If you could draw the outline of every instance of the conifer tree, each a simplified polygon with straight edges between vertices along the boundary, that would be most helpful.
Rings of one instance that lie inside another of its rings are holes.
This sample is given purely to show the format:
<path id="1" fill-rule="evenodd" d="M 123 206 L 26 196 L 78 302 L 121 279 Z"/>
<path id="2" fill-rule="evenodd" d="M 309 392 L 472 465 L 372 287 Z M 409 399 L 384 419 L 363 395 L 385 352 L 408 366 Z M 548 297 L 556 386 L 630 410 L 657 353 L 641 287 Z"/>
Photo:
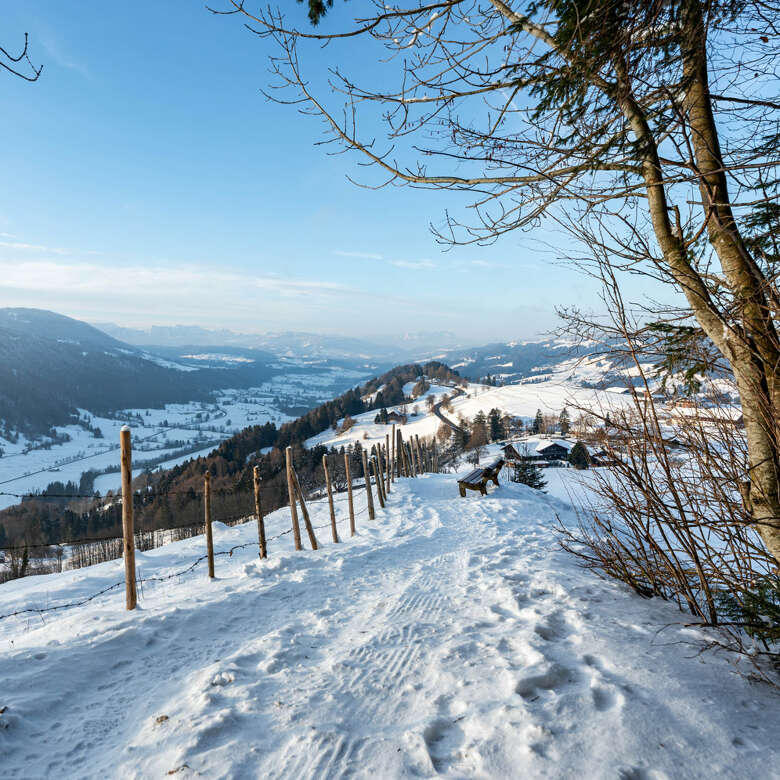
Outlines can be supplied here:
<path id="1" fill-rule="evenodd" d="M 540 409 L 537 410 L 534 421 L 532 425 L 531 432 L 535 434 L 543 433 L 544 422 L 542 413 Z"/>
<path id="2" fill-rule="evenodd" d="M 490 410 L 488 417 L 490 440 L 494 442 L 504 438 L 504 434 L 500 410 L 494 408 Z"/>
<path id="3" fill-rule="evenodd" d="M 570 427 L 570 420 L 568 412 L 565 406 L 561 412 L 559 420 L 560 432 L 564 437 L 569 433 Z"/>
<path id="4" fill-rule="evenodd" d="M 582 442 L 578 441 L 574 446 L 569 454 L 569 462 L 575 469 L 582 470 L 589 468 L 591 459 L 589 454 L 585 446 Z"/>
<path id="5" fill-rule="evenodd" d="M 474 417 L 471 428 L 471 434 L 469 440 L 469 447 L 474 448 L 485 446 L 489 442 L 487 420 L 484 412 L 480 411 Z"/>
<path id="6" fill-rule="evenodd" d="M 513 482 L 521 483 L 538 490 L 542 490 L 546 487 L 547 483 L 543 475 L 542 470 L 527 454 L 516 462 L 513 473 L 511 478 Z"/>

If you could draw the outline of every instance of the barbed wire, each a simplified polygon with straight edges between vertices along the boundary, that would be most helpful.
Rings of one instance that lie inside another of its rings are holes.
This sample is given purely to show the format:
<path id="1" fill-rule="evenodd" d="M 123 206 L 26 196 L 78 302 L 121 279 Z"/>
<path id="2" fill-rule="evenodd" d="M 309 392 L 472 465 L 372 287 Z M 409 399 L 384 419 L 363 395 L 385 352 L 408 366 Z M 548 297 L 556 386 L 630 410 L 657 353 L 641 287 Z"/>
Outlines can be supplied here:
<path id="1" fill-rule="evenodd" d="M 96 501 L 107 500 L 117 501 L 123 498 L 123 492 L 119 489 L 102 495 L 98 492 L 86 493 L 41 493 L 37 492 L 19 493 L 8 491 L 0 491 L 0 496 L 14 497 L 20 499 L 39 500 L 43 501 L 49 499 L 91 499 Z M 176 488 L 168 490 L 150 490 L 146 488 L 134 489 L 132 494 L 134 498 L 158 498 L 170 495 L 183 495 L 200 499 L 204 496 L 202 489 L 191 488 Z M 241 494 L 241 493 L 252 494 L 254 488 L 239 486 L 231 487 L 218 487 L 210 489 L 212 496 Z M 335 494 L 347 493 L 346 489 L 334 491 L 334 501 L 344 501 L 348 498 L 335 498 Z M 353 491 L 365 488 L 365 482 L 353 484 Z M 319 500 L 324 497 L 319 497 L 313 500 Z"/>
<path id="2" fill-rule="evenodd" d="M 21 499 L 44 500 L 51 498 L 68 499 L 117 500 L 123 498 L 122 490 L 115 491 L 110 491 L 112 495 L 95 493 L 17 493 L 5 491 L 0 491 L 0 496 L 7 496 Z M 150 491 L 144 488 L 134 490 L 132 494 L 134 498 L 157 498 L 172 495 L 183 495 L 202 498 L 203 494 L 202 489 L 191 488 L 154 491 Z M 251 488 L 242 487 L 220 488 L 212 488 L 211 495 L 223 495 L 240 493 L 244 492 L 251 493 Z"/>
<path id="3" fill-rule="evenodd" d="M 28 543 L 16 545 L 0 545 L 0 551 L 23 551 L 27 549 L 38 549 L 50 547 L 60 547 L 73 546 L 81 544 L 105 542 L 122 540 L 124 536 L 114 535 L 112 536 L 93 536 L 54 542 Z M 164 528 L 136 529 L 133 534 L 158 533 L 202 526 L 205 521 L 200 521 L 174 526 L 168 526 Z M 243 493 L 250 497 L 253 493 L 251 489 L 221 489 L 212 491 L 212 495 L 233 495 Z M 162 492 L 156 495 L 187 495 L 202 500 L 204 495 L 198 491 L 193 494 L 192 490 L 182 490 L 180 491 Z M 213 522 L 229 522 L 246 517 L 251 517 L 255 514 L 251 512 L 219 518 L 214 518 Z M 349 500 L 347 488 L 334 492 L 333 503 L 341 503 Z M 327 495 L 312 499 L 307 499 L 310 504 L 320 503 L 328 500 Z M 353 492 L 365 490 L 365 482 L 352 485 Z M 146 497 L 150 494 L 134 492 L 134 496 Z M 121 494 L 116 494 L 113 499 L 121 498 Z M 9 494 L 0 492 L 0 496 Z M 101 497 L 88 496 L 96 499 Z"/>
<path id="4" fill-rule="evenodd" d="M 126 583 L 122 580 L 106 587 L 87 597 L 74 601 L 47 607 L 28 607 L 5 614 L 0 614 L 0 621 L 13 617 L 25 614 L 38 614 L 81 606 L 108 592 L 117 589 Z M 184 575 L 192 571 L 209 558 L 208 554 L 203 554 L 190 565 L 182 570 L 158 577 L 143 577 L 137 578 L 136 583 L 141 584 L 148 582 L 164 582 Z M 255 546 L 259 547 L 259 541 L 253 541 L 233 546 L 227 550 L 218 551 L 214 553 L 214 557 L 227 555 L 231 557 L 236 550 Z M 290 528 L 266 539 L 266 544 L 291 533 L 294 529 Z M 316 526 L 313 526 L 313 530 L 322 530 L 331 527 L 331 522 Z M 355 518 L 368 511 L 368 505 L 355 514 Z"/>

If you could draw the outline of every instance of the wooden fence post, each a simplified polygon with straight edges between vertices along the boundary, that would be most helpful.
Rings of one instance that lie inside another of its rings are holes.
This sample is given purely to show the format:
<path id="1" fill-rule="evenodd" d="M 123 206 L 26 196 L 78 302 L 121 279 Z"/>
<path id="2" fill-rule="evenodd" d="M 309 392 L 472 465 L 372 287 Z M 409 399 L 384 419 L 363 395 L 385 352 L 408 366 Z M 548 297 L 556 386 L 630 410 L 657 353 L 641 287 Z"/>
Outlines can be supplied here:
<path id="1" fill-rule="evenodd" d="M 373 500 L 371 488 L 371 479 L 368 467 L 367 456 L 365 448 L 362 448 L 362 462 L 365 485 L 367 493 L 367 502 L 369 517 L 371 520 L 375 520 L 375 516 Z"/>
<path id="2" fill-rule="evenodd" d="M 377 448 L 377 483 L 381 488 L 382 502 L 385 503 L 387 498 L 385 490 L 385 472 L 382 454 L 382 447 L 380 442 Z"/>
<path id="3" fill-rule="evenodd" d="M 338 543 L 339 541 L 337 529 L 331 482 L 328 466 L 328 461 L 327 454 L 324 454 L 322 460 L 326 483 L 330 514 L 332 536 L 334 543 Z"/>
<path id="4" fill-rule="evenodd" d="M 397 435 L 397 447 L 398 473 L 399 477 L 407 477 L 406 469 L 406 465 L 404 457 L 403 436 L 399 428 Z"/>
<path id="5" fill-rule="evenodd" d="M 385 488 L 385 475 L 384 462 L 382 454 L 382 449 L 380 446 L 378 454 L 378 480 L 381 486 L 383 501 L 387 504 L 387 494 Z"/>
<path id="6" fill-rule="evenodd" d="M 376 490 L 379 503 L 381 508 L 385 508 L 384 496 L 383 498 L 382 475 L 379 467 L 377 455 L 374 455 L 371 460 L 372 465 L 375 477 Z"/>
<path id="7" fill-rule="evenodd" d="M 263 559 L 267 558 L 267 553 L 264 520 L 261 507 L 260 486 L 260 480 L 259 467 L 255 466 L 253 471 L 254 494 L 256 517 L 257 517 L 259 548 L 260 548 L 259 557 Z"/>
<path id="8" fill-rule="evenodd" d="M 300 502 L 305 524 L 311 545 L 313 550 L 318 550 L 319 546 L 313 528 L 297 474 L 293 467 L 293 476 L 298 497 Z"/>
<path id="9" fill-rule="evenodd" d="M 418 472 L 423 473 L 427 470 L 424 463 L 422 450 L 420 442 L 419 435 L 415 434 L 415 439 L 416 449 L 418 460 L 419 465 Z"/>
<path id="10" fill-rule="evenodd" d="M 397 424 L 393 423 L 392 428 L 392 447 L 391 470 L 391 478 L 393 482 L 395 481 L 397 468 L 396 451 L 396 425 Z"/>
<path id="11" fill-rule="evenodd" d="M 131 436 L 129 426 L 123 425 L 120 431 L 122 498 L 123 552 L 125 566 L 126 610 L 135 610 L 137 603 L 137 594 L 135 560 L 134 531 L 132 480 L 132 463 Z"/>
<path id="12" fill-rule="evenodd" d="M 355 520 L 353 500 L 352 482 L 350 470 L 349 455 L 345 449 L 344 456 L 348 496 L 348 501 L 350 524 L 350 532 L 351 536 L 354 536 L 356 532 L 355 525 Z"/>
<path id="13" fill-rule="evenodd" d="M 389 493 L 391 489 L 391 482 L 392 462 L 390 459 L 390 441 L 389 434 L 386 434 L 385 449 L 386 480 L 385 484 L 386 488 L 386 493 Z"/>
<path id="14" fill-rule="evenodd" d="M 204 476 L 204 518 L 208 560 L 208 575 L 212 580 L 215 576 L 213 538 L 212 528 L 211 505 L 210 472 L 207 470 Z"/>
<path id="15" fill-rule="evenodd" d="M 300 530 L 297 513 L 295 485 L 293 477 L 292 458 L 292 449 L 289 445 L 286 449 L 286 467 L 288 487 L 289 503 L 290 507 L 295 548 L 297 550 L 303 550 L 301 541 Z"/>

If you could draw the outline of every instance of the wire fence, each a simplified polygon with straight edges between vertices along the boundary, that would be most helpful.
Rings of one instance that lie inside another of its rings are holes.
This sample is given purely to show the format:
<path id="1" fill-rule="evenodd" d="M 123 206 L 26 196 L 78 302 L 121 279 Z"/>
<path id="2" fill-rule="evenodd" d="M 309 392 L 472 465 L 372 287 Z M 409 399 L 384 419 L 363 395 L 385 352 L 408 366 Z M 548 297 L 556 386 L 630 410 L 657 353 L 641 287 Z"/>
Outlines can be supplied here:
<path id="1" fill-rule="evenodd" d="M 117 541 L 122 541 L 123 535 L 108 535 L 87 536 L 57 541 L 35 543 L 29 542 L 12 545 L 0 545 L 0 552 L 21 552 L 27 550 L 70 547 L 81 544 Z M 203 494 L 189 490 L 170 490 L 154 492 L 133 491 L 133 499 L 154 499 L 174 495 L 182 495 L 197 501 L 203 501 Z M 103 500 L 103 497 L 87 494 L 17 494 L 0 492 L 0 495 L 39 500 L 50 498 L 65 499 L 82 499 Z M 153 533 L 163 534 L 167 532 L 204 526 L 202 521 L 194 523 L 187 523 L 159 528 L 138 529 L 135 533 L 136 537 L 140 537 L 144 534 Z M 229 525 L 237 522 L 248 522 L 251 512 L 215 517 L 213 521 Z M 218 497 L 226 495 L 242 496 L 251 499 L 250 491 L 218 488 L 212 490 L 212 495 Z M 333 503 L 342 503 L 349 500 L 346 489 L 334 493 Z M 110 498 L 110 503 L 121 504 L 123 496 L 120 490 Z M 365 481 L 353 484 L 353 491 L 365 490 Z M 313 503 L 327 500 L 327 496 L 318 496 L 307 499 Z"/>
<path id="2" fill-rule="evenodd" d="M 31 575 L 81 568 L 110 560 L 125 558 L 125 578 L 86 596 L 55 605 L 25 606 L 0 615 L 0 621 L 16 616 L 45 613 L 79 606 L 126 585 L 126 608 L 134 610 L 139 586 L 145 583 L 162 582 L 184 576 L 208 560 L 210 577 L 214 577 L 214 559 L 248 547 L 259 547 L 261 559 L 266 557 L 268 543 L 294 533 L 295 549 L 303 549 L 296 510 L 299 502 L 311 546 L 320 549 L 314 531 L 331 527 L 334 541 L 338 541 L 335 507 L 349 501 L 350 531 L 355 532 L 355 519 L 367 513 L 374 520 L 377 507 L 384 508 L 389 496 L 391 482 L 400 477 L 415 477 L 424 471 L 439 471 L 435 446 L 430 449 L 417 438 L 404 443 L 400 429 L 391 449 L 389 438 L 373 447 L 369 457 L 366 449 L 356 446 L 343 453 L 343 459 L 324 455 L 320 466 L 309 458 L 300 480 L 292 461 L 293 447 L 286 448 L 286 469 L 273 471 L 270 482 L 261 491 L 259 466 L 254 467 L 252 480 L 242 471 L 232 486 L 211 487 L 211 471 L 204 471 L 202 492 L 192 487 L 149 485 L 105 497 L 66 491 L 39 495 L 4 491 L 1 495 L 46 502 L 90 500 L 92 515 L 106 513 L 105 532 L 95 531 L 55 541 L 26 542 L 0 546 L 3 557 L 0 582 Z M 142 577 L 134 565 L 136 549 L 142 552 L 204 534 L 207 551 L 183 569 L 162 576 Z M 226 550 L 214 551 L 212 529 L 214 521 L 231 526 L 257 520 L 258 540 L 236 545 Z M 264 515 L 289 505 L 292 527 L 269 538 L 265 537 Z M 121 446 L 123 486 L 132 485 L 129 429 L 123 429 Z M 330 522 L 313 528 L 307 507 L 327 503 L 330 509 Z M 107 533 L 119 521 L 120 507 L 122 535 Z M 189 522 L 162 522 L 177 514 Z M 166 500 L 173 495 L 182 498 L 171 508 Z M 362 496 L 366 506 L 356 510 L 355 499 Z M 261 494 L 268 488 L 265 511 L 261 506 Z M 361 475 L 356 482 L 351 475 L 353 471 Z M 212 513 L 215 498 L 217 513 Z"/>
<path id="3" fill-rule="evenodd" d="M 125 586 L 124 578 L 88 596 L 67 602 L 44 607 L 26 607 L 8 612 L 0 615 L 0 621 L 10 618 L 25 615 L 38 615 L 70 608 L 82 606 L 105 594 Z M 197 558 L 185 568 L 165 575 L 148 577 L 139 576 L 135 579 L 138 584 L 157 582 L 164 582 L 181 577 L 193 571 L 210 558 L 207 552 Z M 228 549 L 213 552 L 213 557 L 233 556 L 235 551 L 251 547 L 259 547 L 259 540 L 235 545 Z M 289 528 L 265 539 L 267 544 L 293 533 L 293 529 Z M 355 518 L 362 516 L 370 509 L 367 503 L 362 509 L 354 513 Z M 331 528 L 331 522 L 312 527 L 315 531 Z M 310 505 L 321 503 L 328 498 L 310 501 Z M 242 517 L 243 521 L 247 523 L 253 521 L 255 517 Z M 364 482 L 362 485 L 354 485 L 353 490 L 366 487 Z M 347 501 L 349 496 L 345 496 L 337 501 Z"/>

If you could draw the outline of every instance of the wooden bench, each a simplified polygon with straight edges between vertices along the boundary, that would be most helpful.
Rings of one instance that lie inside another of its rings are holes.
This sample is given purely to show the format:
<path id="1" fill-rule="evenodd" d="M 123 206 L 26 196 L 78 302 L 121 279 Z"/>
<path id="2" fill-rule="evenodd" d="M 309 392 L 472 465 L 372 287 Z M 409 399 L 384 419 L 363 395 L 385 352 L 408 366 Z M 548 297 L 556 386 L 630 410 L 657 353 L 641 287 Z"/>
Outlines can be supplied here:
<path id="1" fill-rule="evenodd" d="M 460 496 L 465 497 L 467 489 L 472 490 L 478 490 L 481 495 L 487 495 L 487 491 L 486 486 L 489 481 L 493 481 L 496 486 L 499 486 L 498 475 L 504 464 L 504 460 L 499 458 L 486 467 L 478 468 L 474 470 L 458 481 Z"/>

